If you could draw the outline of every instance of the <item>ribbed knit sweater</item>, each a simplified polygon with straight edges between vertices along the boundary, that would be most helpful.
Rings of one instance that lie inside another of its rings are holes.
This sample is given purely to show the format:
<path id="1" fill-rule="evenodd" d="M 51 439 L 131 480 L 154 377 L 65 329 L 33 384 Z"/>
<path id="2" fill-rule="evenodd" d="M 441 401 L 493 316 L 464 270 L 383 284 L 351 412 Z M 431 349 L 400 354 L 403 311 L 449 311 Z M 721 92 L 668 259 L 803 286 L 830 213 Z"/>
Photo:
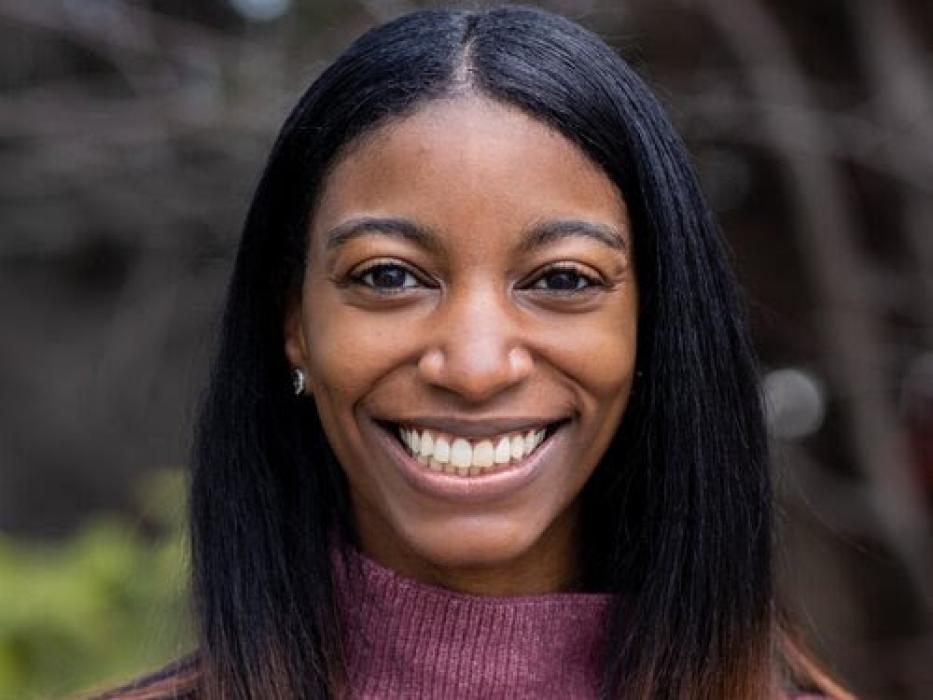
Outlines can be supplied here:
<path id="1" fill-rule="evenodd" d="M 593 698 L 597 695 L 604 638 L 604 623 L 613 601 L 611 594 L 565 593 L 503 598 L 466 595 L 403 578 L 353 550 L 344 550 L 343 564 L 336 567 L 339 611 L 343 619 L 350 698 L 456 698 L 461 699 L 530 698 Z"/>
<path id="2" fill-rule="evenodd" d="M 337 603 L 342 622 L 348 687 L 337 695 L 354 700 L 365 699 L 429 698 L 433 700 L 501 699 L 567 700 L 596 698 L 601 672 L 601 659 L 605 642 L 604 623 L 616 598 L 608 594 L 564 593 L 504 598 L 465 595 L 404 578 L 346 546 L 332 549 Z M 102 700 L 130 698 L 173 698 L 177 700 L 195 700 L 199 693 L 188 683 L 177 684 L 178 679 L 189 676 L 196 681 L 197 656 L 191 656 L 117 690 L 98 696 Z M 787 700 L 821 700 L 821 696 L 787 693 Z"/>

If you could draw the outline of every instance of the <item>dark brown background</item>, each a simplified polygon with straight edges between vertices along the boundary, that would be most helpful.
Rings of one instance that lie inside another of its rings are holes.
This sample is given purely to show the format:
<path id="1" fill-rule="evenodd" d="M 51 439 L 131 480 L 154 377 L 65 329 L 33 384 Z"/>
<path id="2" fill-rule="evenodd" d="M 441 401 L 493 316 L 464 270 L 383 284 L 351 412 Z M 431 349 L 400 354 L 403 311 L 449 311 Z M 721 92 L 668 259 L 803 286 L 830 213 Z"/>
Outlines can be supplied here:
<path id="1" fill-rule="evenodd" d="M 566 14 L 598 32 L 642 70 L 683 132 L 728 237 L 752 308 L 757 341 L 767 370 L 793 369 L 769 376 L 783 529 L 781 559 L 786 594 L 837 671 L 867 698 L 933 698 L 933 553 L 930 524 L 933 500 L 933 25 L 933 4 L 925 0 L 554 0 L 535 4 Z M 182 465 L 219 303 L 248 199 L 275 131 L 303 88 L 361 30 L 406 10 L 435 3 L 368 0 L 238 2 L 284 12 L 274 19 L 250 19 L 229 0 L 0 0 L 0 531 L 20 537 L 62 538 L 98 509 L 133 511 L 133 487 L 147 469 Z"/>

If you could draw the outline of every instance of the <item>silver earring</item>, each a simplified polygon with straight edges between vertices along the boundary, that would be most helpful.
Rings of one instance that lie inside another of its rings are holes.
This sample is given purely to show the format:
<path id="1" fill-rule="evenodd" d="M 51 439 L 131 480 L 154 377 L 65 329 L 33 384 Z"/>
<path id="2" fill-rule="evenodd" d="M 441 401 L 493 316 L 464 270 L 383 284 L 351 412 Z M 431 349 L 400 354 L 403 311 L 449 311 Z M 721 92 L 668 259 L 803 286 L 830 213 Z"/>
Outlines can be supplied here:
<path id="1" fill-rule="evenodd" d="M 299 368 L 294 368 L 292 371 L 292 379 L 293 391 L 295 396 L 300 396 L 305 393 L 305 387 L 306 383 L 305 374 L 303 370 Z"/>

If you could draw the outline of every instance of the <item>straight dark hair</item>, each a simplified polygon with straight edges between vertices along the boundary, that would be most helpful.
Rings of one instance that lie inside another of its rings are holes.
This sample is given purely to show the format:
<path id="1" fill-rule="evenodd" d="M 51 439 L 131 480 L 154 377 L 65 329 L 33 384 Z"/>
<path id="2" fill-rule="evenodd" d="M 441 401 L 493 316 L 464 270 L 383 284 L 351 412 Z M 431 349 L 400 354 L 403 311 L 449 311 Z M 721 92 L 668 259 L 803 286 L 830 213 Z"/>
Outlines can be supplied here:
<path id="1" fill-rule="evenodd" d="M 329 168 L 364 135 L 433 101 L 471 92 L 517 108 L 561 133 L 604 170 L 622 193 L 631 218 L 640 297 L 636 386 L 618 434 L 585 490 L 585 579 L 589 589 L 624 593 L 610 624 L 602 695 L 607 698 L 748 700 L 777 694 L 771 559 L 771 500 L 765 438 L 754 359 L 737 290 L 716 225 L 702 197 L 681 142 L 648 89 L 627 64 L 595 35 L 559 16 L 526 7 L 503 7 L 484 11 L 436 10 L 413 12 L 365 33 L 313 83 L 287 120 L 275 144 L 247 217 L 228 294 L 219 348 L 200 415 L 191 488 L 192 564 L 200 643 L 195 659 L 175 676 L 174 693 L 188 686 L 199 699 L 324 698 L 339 695 L 344 685 L 340 629 L 332 591 L 330 548 L 337 528 L 352 538 L 345 479 L 330 449 L 312 402 L 293 398 L 283 346 L 283 317 L 304 276 L 310 215 Z"/>

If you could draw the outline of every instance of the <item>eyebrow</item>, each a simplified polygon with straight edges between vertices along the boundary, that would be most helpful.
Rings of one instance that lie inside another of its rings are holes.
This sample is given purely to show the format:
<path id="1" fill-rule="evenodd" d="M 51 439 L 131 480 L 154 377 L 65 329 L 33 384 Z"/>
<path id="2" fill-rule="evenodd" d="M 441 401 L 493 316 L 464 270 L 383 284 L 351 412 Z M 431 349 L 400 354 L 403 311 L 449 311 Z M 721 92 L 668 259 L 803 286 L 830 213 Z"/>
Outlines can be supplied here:
<path id="1" fill-rule="evenodd" d="M 532 226 L 524 233 L 522 241 L 517 248 L 522 252 L 529 252 L 535 249 L 567 238 L 580 236 L 593 239 L 615 250 L 626 252 L 628 246 L 624 235 L 614 227 L 605 224 L 581 220 L 562 219 L 542 221 Z"/>
<path id="2" fill-rule="evenodd" d="M 391 217 L 358 217 L 339 224 L 327 233 L 325 247 L 327 251 L 331 251 L 352 240 L 366 235 L 379 234 L 411 242 L 433 253 L 439 252 L 442 246 L 436 233 L 407 219 Z M 626 252 L 628 245 L 624 235 L 616 228 L 605 224 L 573 219 L 559 219 L 537 222 L 524 231 L 517 247 L 518 252 L 526 253 L 564 239 L 574 237 L 583 237 L 595 240 L 615 250 Z"/>
<path id="3" fill-rule="evenodd" d="M 388 217 L 360 217 L 351 219 L 336 226 L 327 233 L 325 247 L 327 251 L 331 251 L 356 238 L 376 233 L 409 241 L 432 252 L 438 252 L 441 248 L 437 235 L 429 229 L 418 225 L 407 219 Z"/>

